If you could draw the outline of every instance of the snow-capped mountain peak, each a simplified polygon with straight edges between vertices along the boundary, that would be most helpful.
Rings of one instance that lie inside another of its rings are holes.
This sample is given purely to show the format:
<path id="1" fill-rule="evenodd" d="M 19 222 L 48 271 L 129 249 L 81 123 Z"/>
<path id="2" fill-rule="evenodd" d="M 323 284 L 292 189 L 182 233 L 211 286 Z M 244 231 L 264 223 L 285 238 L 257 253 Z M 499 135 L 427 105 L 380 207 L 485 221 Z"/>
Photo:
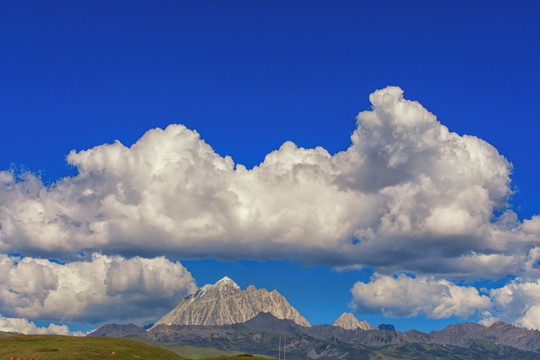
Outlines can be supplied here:
<path id="1" fill-rule="evenodd" d="M 156 322 L 154 326 L 162 324 L 169 325 L 222 325 L 242 323 L 253 318 L 262 312 L 269 313 L 279 319 L 289 319 L 302 326 L 310 326 L 309 322 L 276 290 L 269 292 L 265 289 L 257 289 L 251 284 L 244 292 L 231 278 L 225 277 L 212 285 L 206 285 L 202 287 L 194 294 L 182 300 L 175 309 Z"/>
<path id="2" fill-rule="evenodd" d="M 226 276 L 225 276 L 217 282 L 212 286 L 220 286 L 231 285 L 235 287 L 236 288 L 240 289 L 240 288 L 233 280 Z"/>

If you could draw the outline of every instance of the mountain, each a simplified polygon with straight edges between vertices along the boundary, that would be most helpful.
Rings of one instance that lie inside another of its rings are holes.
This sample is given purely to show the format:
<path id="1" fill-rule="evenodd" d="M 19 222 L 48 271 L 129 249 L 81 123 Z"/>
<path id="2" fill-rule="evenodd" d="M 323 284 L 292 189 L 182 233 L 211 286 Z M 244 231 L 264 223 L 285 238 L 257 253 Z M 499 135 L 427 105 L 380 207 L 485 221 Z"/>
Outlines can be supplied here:
<path id="1" fill-rule="evenodd" d="M 301 326 L 310 327 L 309 323 L 276 289 L 269 292 L 265 289 L 258 289 L 251 285 L 244 291 L 230 278 L 225 277 L 213 285 L 206 285 L 199 289 L 196 293 L 185 298 L 170 312 L 154 324 L 153 329 L 160 325 L 226 325 L 242 323 L 248 321 L 262 312 L 269 313 L 279 319 L 288 319 Z"/>
<path id="2" fill-rule="evenodd" d="M 286 342 L 287 359 L 335 360 L 382 359 L 502 359 L 525 360 L 540 359 L 540 332 L 519 328 L 503 323 L 496 323 L 488 327 L 483 325 L 466 323 L 451 325 L 444 329 L 432 332 L 428 334 L 413 330 L 402 333 L 397 331 L 379 330 L 366 331 L 361 329 L 349 330 L 337 326 L 327 325 L 301 326 L 289 319 L 279 319 L 268 313 L 261 313 L 244 323 L 228 325 L 159 325 L 140 335 L 149 340 L 178 345 L 185 345 L 248 353 L 263 354 L 276 357 L 278 345 Z M 139 332 L 142 328 L 127 326 L 122 331 L 110 326 L 102 327 L 98 333 L 109 336 L 130 330 Z"/>
<path id="3" fill-rule="evenodd" d="M 143 328 L 139 327 L 132 323 L 126 325 L 122 324 L 107 324 L 87 335 L 89 336 L 104 337 L 124 337 L 128 335 L 143 334 L 147 331 Z"/>
<path id="4" fill-rule="evenodd" d="M 442 329 L 428 333 L 412 330 L 403 333 L 395 330 L 391 324 L 380 324 L 375 331 L 366 321 L 361 322 L 351 314 L 344 313 L 331 325 L 312 325 L 275 290 L 258 289 L 251 285 L 244 291 L 232 280 L 226 277 L 212 285 L 205 285 L 196 293 L 183 299 L 179 305 L 148 330 L 132 325 L 105 325 L 90 335 L 122 337 L 131 334 L 136 334 L 149 340 L 179 345 L 216 348 L 220 350 L 275 356 L 279 345 L 284 344 L 289 360 L 303 359 L 324 360 L 350 360 L 379 358 L 390 359 L 528 359 L 540 359 L 540 332 L 517 327 L 500 322 L 487 326 L 471 323 L 454 324 Z"/>
<path id="5" fill-rule="evenodd" d="M 144 337 L 156 341 L 204 347 L 212 346 L 220 349 L 277 356 L 278 344 L 285 345 L 288 360 L 339 360 L 380 359 L 452 359 L 456 360 L 485 359 L 495 360 L 520 359 L 527 360 L 540 359 L 540 352 L 520 349 L 499 343 L 495 339 L 469 338 L 461 346 L 437 343 L 445 336 L 439 333 L 440 339 L 432 333 L 426 334 L 414 330 L 406 333 L 384 330 L 349 330 L 330 325 L 316 325 L 309 327 L 300 326 L 290 320 L 278 319 L 267 313 L 262 313 L 242 324 L 215 326 L 174 326 L 160 325 L 148 331 Z M 507 329 L 500 328 L 502 338 L 511 325 Z"/>
<path id="6" fill-rule="evenodd" d="M 360 359 L 367 358 L 368 351 L 366 346 L 362 344 L 362 336 L 372 334 L 367 342 L 379 345 L 400 344 L 398 333 L 382 331 L 347 330 L 329 325 L 318 325 L 310 327 L 301 326 L 288 319 L 278 319 L 267 313 L 261 313 L 245 323 L 219 326 L 160 325 L 148 331 L 144 337 L 156 341 L 203 347 L 214 347 L 225 350 L 233 350 L 241 352 L 261 354 L 276 357 L 279 344 L 285 345 L 288 360 L 312 359 L 322 360 L 327 359 Z M 358 336 L 358 341 L 343 340 L 349 338 L 353 339 Z"/>
<path id="7" fill-rule="evenodd" d="M 372 326 L 366 321 L 360 321 L 351 313 L 343 313 L 332 325 L 343 328 L 349 330 L 354 330 L 358 328 L 365 330 L 373 330 Z"/>
<path id="8" fill-rule="evenodd" d="M 469 344 L 471 339 L 478 340 L 485 340 L 490 341 L 496 344 L 509 346 L 523 350 L 532 351 L 540 351 L 540 331 L 521 328 L 498 321 L 489 326 L 473 323 L 461 323 L 450 325 L 443 329 L 429 333 L 425 341 L 445 345 L 465 346 Z"/>

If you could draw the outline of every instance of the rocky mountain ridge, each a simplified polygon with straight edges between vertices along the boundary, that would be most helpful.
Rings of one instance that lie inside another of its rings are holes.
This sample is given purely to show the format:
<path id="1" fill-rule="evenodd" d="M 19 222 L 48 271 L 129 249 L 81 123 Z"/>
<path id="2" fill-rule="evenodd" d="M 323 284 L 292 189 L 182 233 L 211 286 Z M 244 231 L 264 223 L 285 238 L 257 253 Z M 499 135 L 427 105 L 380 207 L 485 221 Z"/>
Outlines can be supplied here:
<path id="1" fill-rule="evenodd" d="M 92 332 L 89 336 L 108 337 L 124 337 L 130 335 L 141 335 L 146 333 L 146 329 L 139 327 L 132 323 L 128 324 L 107 324 Z"/>
<path id="2" fill-rule="evenodd" d="M 540 331 L 521 328 L 500 321 L 487 326 L 475 323 L 464 323 L 452 324 L 441 330 L 429 332 L 427 342 L 445 345 L 466 346 L 472 339 L 476 339 L 491 341 L 495 343 L 509 346 L 524 350 L 529 350 L 540 351 Z"/>
<path id="3" fill-rule="evenodd" d="M 133 334 L 155 341 L 184 345 L 208 347 L 274 356 L 281 337 L 285 336 L 290 360 L 309 358 L 315 360 L 331 359 L 352 360 L 367 358 L 369 352 L 392 354 L 396 353 L 397 358 L 441 358 L 442 354 L 461 354 L 456 359 L 478 358 L 478 354 L 489 354 L 488 359 L 540 359 L 540 332 L 517 327 L 500 322 L 487 326 L 471 323 L 454 324 L 443 329 L 426 333 L 414 330 L 398 333 L 391 324 L 379 324 L 375 331 L 367 321 L 360 322 L 353 314 L 344 313 L 331 325 L 312 325 L 275 290 L 270 292 L 250 286 L 244 291 L 232 280 L 226 277 L 212 285 L 205 285 L 194 294 L 183 299 L 178 306 L 166 315 L 148 330 L 132 325 L 106 325 L 89 335 L 120 337 Z"/>
<path id="4" fill-rule="evenodd" d="M 145 332 L 143 336 L 151 340 L 182 345 L 202 346 L 275 356 L 280 336 L 287 336 L 287 356 L 290 360 L 301 359 L 321 360 L 326 359 L 367 359 L 367 352 L 378 349 L 382 352 L 395 352 L 407 354 L 407 358 L 415 359 L 436 358 L 447 358 L 440 354 L 451 354 L 453 359 L 483 358 L 488 359 L 540 359 L 540 332 L 536 330 L 529 330 L 502 323 L 495 323 L 490 326 L 468 323 L 451 325 L 446 328 L 428 333 L 412 330 L 405 332 L 382 330 L 348 330 L 334 325 L 315 325 L 308 327 L 301 326 L 290 320 L 278 319 L 268 313 L 262 313 L 241 324 L 216 326 L 204 325 L 159 325 Z M 414 353 L 416 357 L 408 357 Z"/>
<path id="5" fill-rule="evenodd" d="M 360 321 L 351 313 L 344 312 L 332 325 L 335 326 L 341 327 L 348 330 L 362 329 L 363 330 L 373 330 L 373 327 L 366 321 Z"/>
<path id="6" fill-rule="evenodd" d="M 276 290 L 269 292 L 265 289 L 258 289 L 251 285 L 244 291 L 230 278 L 224 277 L 213 285 L 205 285 L 194 294 L 183 299 L 178 306 L 155 323 L 154 327 L 161 325 L 225 325 L 242 323 L 256 316 L 262 312 L 267 312 L 279 319 L 289 319 L 299 325 L 309 327 L 310 323 Z"/>

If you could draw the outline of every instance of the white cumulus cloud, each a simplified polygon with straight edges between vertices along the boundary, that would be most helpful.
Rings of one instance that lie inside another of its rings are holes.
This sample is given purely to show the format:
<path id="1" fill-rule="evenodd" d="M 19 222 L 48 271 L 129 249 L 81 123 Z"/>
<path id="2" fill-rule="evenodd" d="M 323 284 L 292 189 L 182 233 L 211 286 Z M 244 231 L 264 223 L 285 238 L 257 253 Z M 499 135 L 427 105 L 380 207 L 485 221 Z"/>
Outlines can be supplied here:
<path id="1" fill-rule="evenodd" d="M 42 259 L 12 257 L 0 254 L 0 313 L 15 317 L 47 319 L 57 321 L 80 321 L 94 323 L 129 319 L 133 321 L 152 321 L 175 306 L 179 299 L 196 291 L 196 285 L 191 275 L 180 263 L 170 261 L 162 257 L 150 259 L 136 257 L 128 259 L 118 256 L 108 256 L 96 254 L 89 261 L 76 261 L 64 264 Z"/>
<path id="2" fill-rule="evenodd" d="M 520 224 L 510 209 L 498 220 L 493 213 L 505 209 L 509 195 L 511 164 L 491 145 L 477 137 L 453 133 L 417 102 L 404 99 L 402 89 L 389 86 L 370 95 L 372 109 L 357 116 L 358 126 L 347 149 L 332 155 L 322 147 L 304 149 L 289 141 L 266 156 L 263 162 L 251 169 L 219 155 L 192 130 L 180 125 L 150 130 L 129 148 L 118 142 L 70 153 L 67 159 L 79 171 L 76 176 L 64 178 L 47 187 L 31 173 L 0 172 L 0 251 L 28 256 L 72 259 L 79 253 L 101 252 L 111 255 L 151 257 L 165 255 L 185 258 L 212 257 L 227 259 L 245 258 L 268 259 L 289 257 L 312 263 L 373 266 L 380 272 L 412 271 L 422 273 L 443 273 L 466 277 L 481 273 L 489 278 L 499 276 L 501 270 L 492 266 L 495 256 L 504 259 L 504 271 L 517 273 L 527 252 L 540 241 L 536 218 Z"/>
<path id="3" fill-rule="evenodd" d="M 476 288 L 468 286 L 459 286 L 443 279 L 435 279 L 428 277 L 411 277 L 404 274 L 395 277 L 385 275 L 375 274 L 369 283 L 357 282 L 352 289 L 353 301 L 352 305 L 359 313 L 380 313 L 386 316 L 397 317 L 410 317 L 420 315 L 435 319 L 447 318 L 453 316 L 464 318 L 472 315 L 478 311 L 485 310 L 491 308 L 491 302 L 488 296 L 480 294 Z"/>
<path id="4" fill-rule="evenodd" d="M 23 318 L 12 318 L 4 317 L 0 315 L 0 331 L 8 332 L 12 332 L 24 334 L 45 334 L 60 335 L 81 336 L 85 336 L 86 334 L 80 331 L 71 331 L 67 325 L 59 325 L 51 323 L 46 327 L 39 327 L 33 322 Z"/>
<path id="5" fill-rule="evenodd" d="M 481 323 L 488 325 L 496 321 L 502 321 L 531 329 L 540 329 L 540 255 L 540 247 L 535 247 L 523 258 L 521 272 L 523 276 L 514 278 L 501 287 L 489 290 L 483 289 L 481 294 L 474 286 L 460 286 L 448 280 L 422 275 L 414 277 L 403 274 L 390 276 L 376 273 L 369 282 L 357 282 L 351 290 L 353 298 L 351 306 L 360 313 L 377 313 L 393 317 L 408 317 L 420 315 L 435 319 L 446 318 L 452 316 L 466 318 L 477 313 Z M 498 264 L 504 268 L 504 259 L 496 256 L 492 259 L 484 259 L 484 267 L 494 267 Z"/>
<path id="6" fill-rule="evenodd" d="M 491 290 L 490 295 L 493 300 L 494 305 L 490 312 L 486 316 L 486 317 L 513 323 L 518 326 L 522 326 L 532 329 L 540 329 L 540 280 L 536 279 L 529 279 L 517 278 L 500 288 Z"/>

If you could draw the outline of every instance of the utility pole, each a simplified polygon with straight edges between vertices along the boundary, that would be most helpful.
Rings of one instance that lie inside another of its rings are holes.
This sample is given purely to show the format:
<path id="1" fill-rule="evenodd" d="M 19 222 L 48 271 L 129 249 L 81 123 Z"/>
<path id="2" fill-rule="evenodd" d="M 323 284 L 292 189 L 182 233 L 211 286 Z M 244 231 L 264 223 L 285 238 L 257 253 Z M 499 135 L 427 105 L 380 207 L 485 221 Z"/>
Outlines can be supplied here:
<path id="1" fill-rule="evenodd" d="M 283 347 L 283 351 L 281 351 L 282 347 L 282 341 L 281 343 L 282 337 L 281 335 L 279 335 L 278 350 L 278 360 L 286 360 L 286 348 L 285 350 L 286 342 L 286 336 L 283 336 Z M 283 358 L 281 357 L 283 354 Z"/>
<path id="2" fill-rule="evenodd" d="M 287 359 L 286 358 L 286 347 L 285 349 L 286 343 L 286 336 L 284 336 L 284 340 L 283 351 L 284 357 L 283 355 L 283 360 Z"/>
<path id="3" fill-rule="evenodd" d="M 282 359 L 281 358 L 281 335 L 279 336 L 278 351 L 278 360 Z"/>

